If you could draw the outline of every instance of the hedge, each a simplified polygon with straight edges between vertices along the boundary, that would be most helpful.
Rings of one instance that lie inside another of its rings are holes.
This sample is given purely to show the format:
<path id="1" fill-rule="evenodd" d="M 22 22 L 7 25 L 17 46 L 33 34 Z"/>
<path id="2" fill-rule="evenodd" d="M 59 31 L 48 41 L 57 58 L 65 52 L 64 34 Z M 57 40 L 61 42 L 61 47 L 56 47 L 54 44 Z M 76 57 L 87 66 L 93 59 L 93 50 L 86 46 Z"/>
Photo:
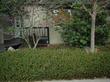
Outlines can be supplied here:
<path id="1" fill-rule="evenodd" d="M 25 80 L 29 81 L 36 80 L 34 81 L 41 80 L 50 80 L 57 79 L 55 80 L 70 79 L 77 79 L 94 78 L 101 78 L 105 77 L 109 78 L 110 76 L 110 52 L 100 52 L 96 54 L 86 54 L 84 50 L 80 49 L 69 48 L 63 49 L 65 48 L 55 49 L 50 49 L 46 48 L 48 49 L 30 49 L 18 50 L 14 52 L 8 52 L 0 53 L 0 81 L 18 81 Z"/>

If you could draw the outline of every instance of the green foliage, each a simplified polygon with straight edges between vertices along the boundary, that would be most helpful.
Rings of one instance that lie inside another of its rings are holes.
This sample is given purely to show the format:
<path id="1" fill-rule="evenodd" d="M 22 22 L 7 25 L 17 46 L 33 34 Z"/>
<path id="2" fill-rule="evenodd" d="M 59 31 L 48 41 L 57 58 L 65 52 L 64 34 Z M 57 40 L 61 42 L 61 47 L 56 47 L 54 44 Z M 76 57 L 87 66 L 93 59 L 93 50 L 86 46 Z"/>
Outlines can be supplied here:
<path id="1" fill-rule="evenodd" d="M 4 30 L 4 32 L 9 33 L 14 33 L 15 30 L 14 27 L 9 26 L 11 27 L 6 27 Z"/>
<path id="2" fill-rule="evenodd" d="M 0 15 L 4 15 L 2 14 L 9 15 L 16 15 L 21 13 L 22 11 L 21 6 L 24 4 L 25 0 L 0 0 Z"/>
<path id="3" fill-rule="evenodd" d="M 62 30 L 61 34 L 64 40 L 65 44 L 67 44 L 71 46 L 78 47 L 82 47 L 89 46 L 90 44 L 90 39 L 91 35 L 90 37 L 91 31 L 91 17 L 88 15 L 90 14 L 88 14 L 82 10 L 75 9 L 78 10 L 74 13 L 73 20 L 71 20 L 71 22 L 60 25 L 62 26 Z M 103 13 L 98 14 L 96 21 L 96 45 L 104 45 L 107 41 L 109 37 L 109 31 L 110 29 L 108 25 L 107 27 L 107 23 L 106 20 L 107 14 L 105 12 L 101 12 Z"/>
<path id="4" fill-rule="evenodd" d="M 108 25 L 106 20 L 107 16 L 107 13 L 101 12 L 103 13 L 98 14 L 96 22 L 96 27 L 97 25 L 96 30 L 96 44 L 98 45 L 102 45 L 106 44 L 107 40 L 108 42 L 109 36 L 109 29 L 110 31 L 109 25 Z"/>
<path id="5" fill-rule="evenodd" d="M 42 80 L 60 79 L 74 79 L 95 78 L 110 77 L 110 52 L 103 52 L 92 55 L 90 55 L 86 54 L 83 50 L 79 49 L 66 48 L 65 50 L 64 48 L 58 49 L 51 49 L 45 48 L 47 49 L 37 49 L 35 50 L 31 49 L 19 50 L 15 52 L 10 52 L 0 53 L 0 80 L 4 82 L 5 81 L 19 81 L 24 80 L 28 81 L 35 80 L 33 81 Z"/>
<path id="6" fill-rule="evenodd" d="M 63 28 L 62 27 L 63 31 L 61 33 L 64 40 L 66 44 L 70 45 L 71 46 L 78 47 L 82 47 L 88 45 L 89 41 L 90 33 L 90 25 L 88 25 L 88 23 L 84 21 L 83 21 L 80 19 L 77 18 L 75 19 L 69 23 L 65 24 L 62 26 Z"/>

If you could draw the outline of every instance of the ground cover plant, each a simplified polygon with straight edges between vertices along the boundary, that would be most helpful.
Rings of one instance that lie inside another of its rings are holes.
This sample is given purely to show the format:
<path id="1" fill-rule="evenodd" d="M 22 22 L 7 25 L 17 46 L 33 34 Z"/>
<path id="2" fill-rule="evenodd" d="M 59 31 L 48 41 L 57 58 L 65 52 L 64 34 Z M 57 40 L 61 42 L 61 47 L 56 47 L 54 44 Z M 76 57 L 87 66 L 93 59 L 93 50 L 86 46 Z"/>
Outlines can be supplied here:
<path id="1" fill-rule="evenodd" d="M 65 48 L 66 49 L 62 48 L 57 49 L 55 48 L 46 48 L 41 49 L 24 49 L 13 52 L 8 52 L 0 53 L 0 80 L 3 81 L 12 81 L 30 80 L 28 81 L 35 80 L 41 80 L 66 79 L 74 79 L 95 78 L 99 78 L 110 77 L 110 51 L 101 51 L 97 53 L 93 54 L 87 54 L 83 49 Z"/>

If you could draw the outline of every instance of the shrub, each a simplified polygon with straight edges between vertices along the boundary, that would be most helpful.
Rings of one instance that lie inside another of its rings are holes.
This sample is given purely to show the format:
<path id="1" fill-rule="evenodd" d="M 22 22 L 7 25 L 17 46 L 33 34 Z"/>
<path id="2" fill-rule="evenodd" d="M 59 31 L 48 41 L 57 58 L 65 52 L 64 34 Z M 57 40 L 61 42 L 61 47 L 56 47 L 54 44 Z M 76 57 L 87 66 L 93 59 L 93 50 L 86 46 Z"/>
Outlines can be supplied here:
<path id="1" fill-rule="evenodd" d="M 51 49 L 45 48 L 47 49 L 31 49 L 19 50 L 15 52 L 10 52 L 0 53 L 0 80 L 1 82 L 10 81 L 19 81 L 24 80 L 28 81 L 35 80 L 35 81 L 39 80 L 43 80 L 64 79 L 79 79 L 97 78 L 110 77 L 110 51 L 106 52 L 100 52 L 96 54 L 87 54 L 81 49 L 69 48 L 63 49 L 65 48 L 54 49 L 56 48 Z"/>
<path id="2" fill-rule="evenodd" d="M 88 46 L 90 45 L 91 25 L 91 19 L 90 19 L 91 17 L 83 11 L 79 10 L 81 11 L 78 11 L 78 13 L 75 13 L 73 17 L 73 21 L 72 19 L 71 21 L 61 25 L 62 27 L 62 29 L 61 34 L 65 43 L 66 44 L 67 44 L 71 46 L 78 47 L 83 47 Z M 110 30 L 108 26 L 107 27 L 106 18 L 107 17 L 106 13 L 102 12 L 101 14 L 98 14 L 96 21 L 96 45 L 105 45 L 105 44 L 109 37 L 109 30 Z"/>
<path id="3" fill-rule="evenodd" d="M 65 43 L 71 46 L 77 47 L 81 47 L 89 45 L 89 43 L 90 37 L 89 39 L 90 35 L 90 25 L 88 25 L 88 23 L 77 18 L 75 19 L 69 23 L 62 25 L 62 27 L 63 31 L 61 33 Z"/>

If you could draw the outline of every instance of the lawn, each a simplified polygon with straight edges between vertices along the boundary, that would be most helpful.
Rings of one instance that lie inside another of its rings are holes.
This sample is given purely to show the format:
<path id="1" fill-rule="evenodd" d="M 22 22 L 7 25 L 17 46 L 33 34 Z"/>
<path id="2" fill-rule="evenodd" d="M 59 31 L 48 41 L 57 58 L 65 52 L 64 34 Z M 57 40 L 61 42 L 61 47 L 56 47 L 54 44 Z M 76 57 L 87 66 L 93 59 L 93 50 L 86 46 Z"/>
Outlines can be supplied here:
<path id="1" fill-rule="evenodd" d="M 55 80 L 62 79 L 76 79 L 93 78 L 101 78 L 105 77 L 109 78 L 110 76 L 110 51 L 104 52 L 100 52 L 96 54 L 86 54 L 84 50 L 81 49 L 67 48 L 66 49 L 62 48 L 57 49 L 53 48 L 54 49 L 48 48 L 41 48 L 37 49 L 26 49 L 18 50 L 14 52 L 6 52 L 0 53 L 0 80 L 2 81 L 6 81 L 19 80 L 17 81 L 24 80 L 48 80 L 57 79 Z"/>

